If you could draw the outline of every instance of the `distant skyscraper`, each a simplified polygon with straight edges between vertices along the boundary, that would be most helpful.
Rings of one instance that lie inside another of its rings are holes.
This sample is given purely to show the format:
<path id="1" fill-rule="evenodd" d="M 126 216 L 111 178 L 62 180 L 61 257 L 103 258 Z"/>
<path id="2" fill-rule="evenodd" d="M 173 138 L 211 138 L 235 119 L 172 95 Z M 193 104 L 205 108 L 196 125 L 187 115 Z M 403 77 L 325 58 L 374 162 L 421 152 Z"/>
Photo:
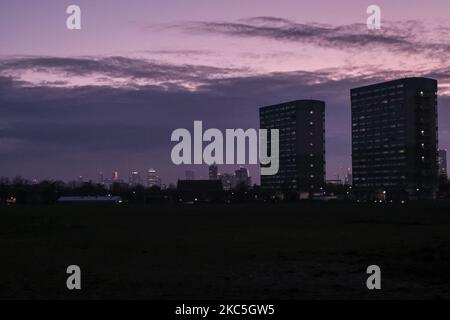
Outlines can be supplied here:
<path id="1" fill-rule="evenodd" d="M 241 167 L 241 168 L 235 171 L 234 179 L 233 183 L 233 187 L 236 188 L 242 187 L 247 188 L 251 186 L 251 179 L 247 168 Z"/>
<path id="2" fill-rule="evenodd" d="M 353 187 L 358 197 L 369 200 L 379 198 L 379 194 L 385 194 L 389 197 L 428 199 L 435 198 L 437 187 L 437 147 L 438 143 L 437 132 L 437 80 L 422 78 L 407 78 L 351 89 L 352 121 L 352 151 L 353 173 Z"/>
<path id="3" fill-rule="evenodd" d="M 209 166 L 209 180 L 218 180 L 218 168 L 216 164 L 214 164 Z"/>
<path id="4" fill-rule="evenodd" d="M 104 180 L 103 172 L 99 172 L 98 177 L 98 184 L 103 184 Z"/>
<path id="5" fill-rule="evenodd" d="M 147 173 L 147 186 L 150 187 L 160 187 L 161 185 L 161 181 L 155 169 L 151 168 L 150 168 Z"/>
<path id="6" fill-rule="evenodd" d="M 187 170 L 186 172 L 185 170 L 185 174 L 186 180 L 193 181 L 191 180 L 195 180 L 195 172 L 191 170 Z"/>
<path id="7" fill-rule="evenodd" d="M 129 183 L 131 186 L 135 186 L 140 185 L 142 184 L 142 180 L 140 175 L 138 171 L 134 171 L 130 173 L 129 178 Z"/>
<path id="8" fill-rule="evenodd" d="M 222 183 L 223 189 L 226 191 L 232 190 L 233 186 L 233 175 L 226 173 L 222 174 L 219 177 Z"/>
<path id="9" fill-rule="evenodd" d="M 117 182 L 119 179 L 119 175 L 118 171 L 113 171 L 112 176 L 112 178 L 113 182 Z"/>
<path id="10" fill-rule="evenodd" d="M 447 166 L 447 150 L 443 149 L 441 150 L 439 150 L 438 155 L 439 155 L 438 159 L 439 165 L 439 175 L 442 176 L 446 176 L 448 175 Z"/>
<path id="11" fill-rule="evenodd" d="M 351 169 L 349 168 L 348 168 L 346 176 L 344 180 L 344 184 L 348 185 L 352 185 L 352 179 L 353 181 Z"/>
<path id="12" fill-rule="evenodd" d="M 113 182 L 111 178 L 105 178 L 103 181 L 102 185 L 106 188 L 109 189 L 111 188 Z"/>
<path id="13" fill-rule="evenodd" d="M 260 129 L 279 129 L 279 172 L 275 175 L 270 175 L 261 176 L 261 185 L 263 189 L 270 190 L 292 191 L 316 193 L 321 192 L 325 184 L 325 102 L 316 100 L 299 100 L 260 108 Z M 269 141 L 268 150 L 270 150 L 270 136 L 267 141 Z"/>

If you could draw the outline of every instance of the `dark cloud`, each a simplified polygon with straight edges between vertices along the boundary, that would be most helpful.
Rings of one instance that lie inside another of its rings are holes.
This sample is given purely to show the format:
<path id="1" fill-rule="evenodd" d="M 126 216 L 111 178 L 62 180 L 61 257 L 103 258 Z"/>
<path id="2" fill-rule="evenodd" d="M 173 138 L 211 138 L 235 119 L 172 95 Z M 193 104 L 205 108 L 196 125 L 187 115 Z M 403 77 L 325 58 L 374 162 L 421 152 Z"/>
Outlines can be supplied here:
<path id="1" fill-rule="evenodd" d="M 90 86 L 75 88 L 64 88 L 40 86 L 25 86 L 8 78 L 0 78 L 0 145 L 9 147 L 0 149 L 1 167 L 0 175 L 22 174 L 26 176 L 74 178 L 79 175 L 94 176 L 96 171 L 109 172 L 118 167 L 122 173 L 132 169 L 144 170 L 149 167 L 157 167 L 166 181 L 175 181 L 188 168 L 172 166 L 170 160 L 170 134 L 174 129 L 182 127 L 191 129 L 194 120 L 202 120 L 206 128 L 259 128 L 258 107 L 281 101 L 314 96 L 320 99 L 335 101 L 329 108 L 330 115 L 340 124 L 347 121 L 343 115 L 348 113 L 348 104 L 333 91 L 333 86 L 326 90 L 320 86 L 311 87 L 309 83 L 315 78 L 312 73 L 296 73 L 222 79 L 204 79 L 201 87 L 196 91 L 176 89 L 171 91 L 161 87 L 119 88 Z M 345 135 L 338 129 L 330 129 L 330 134 L 337 134 L 345 140 Z M 252 174 L 257 177 L 258 170 L 253 166 Z M 348 149 L 348 144 L 342 150 Z"/>
<path id="2" fill-rule="evenodd" d="M 150 79 L 158 82 L 183 81 L 185 82 L 202 80 L 211 77 L 224 76 L 232 72 L 236 72 L 236 69 L 220 68 L 207 66 L 179 65 L 167 64 L 141 59 L 135 59 L 123 57 L 75 57 L 71 58 L 51 57 L 19 57 L 17 58 L 0 59 L 0 74 L 4 74 L 25 71 L 29 71 L 58 73 L 62 73 L 67 76 L 87 76 L 99 74 L 106 76 L 117 78 L 144 79 Z"/>
<path id="3" fill-rule="evenodd" d="M 325 100 L 327 104 L 326 118 L 327 156 L 327 168 L 329 177 L 334 177 L 337 171 L 350 165 L 350 111 L 349 88 L 398 77 L 400 73 L 373 69 L 370 76 L 347 77 L 335 81 L 336 70 L 330 69 L 313 72 L 300 71 L 271 73 L 262 75 L 214 77 L 218 70 L 214 68 L 208 73 L 208 67 L 189 68 L 196 75 L 199 85 L 196 90 L 189 90 L 182 86 L 169 86 L 163 85 L 114 87 L 106 86 L 59 87 L 44 85 L 35 86 L 10 76 L 0 76 L 0 176 L 21 174 L 30 178 L 36 177 L 41 178 L 50 177 L 73 179 L 79 175 L 94 177 L 97 171 L 108 172 L 119 169 L 122 174 L 133 169 L 143 170 L 153 167 L 158 169 L 165 182 L 173 182 L 189 168 L 171 165 L 170 158 L 171 143 L 170 134 L 174 129 L 183 127 L 191 129 L 194 120 L 203 120 L 205 128 L 259 128 L 258 107 L 296 99 L 311 98 Z M 49 70 L 67 70 L 74 74 L 81 74 L 87 65 L 96 65 L 99 72 L 113 60 L 117 71 L 105 70 L 105 73 L 135 74 L 147 69 L 144 63 L 155 64 L 144 60 L 138 60 L 99 58 L 78 63 L 79 59 L 38 58 L 22 60 L 25 65 L 20 65 L 18 58 L 2 62 L 3 70 L 20 69 L 45 67 Z M 450 102 L 447 97 L 441 97 L 439 102 L 443 146 L 450 147 L 450 128 L 446 121 L 450 116 L 448 108 Z M 184 72 L 184 67 L 168 65 L 169 74 L 182 80 L 190 79 L 191 75 Z M 434 76 L 438 79 L 449 79 L 446 67 L 423 76 Z M 147 79 L 159 79 L 160 73 L 146 73 Z M 206 168 L 193 168 L 201 175 L 206 176 Z M 258 176 L 257 167 L 251 167 L 252 176 Z M 119 66 L 119 62 L 124 62 L 124 66 Z"/>
<path id="4" fill-rule="evenodd" d="M 381 30 L 370 31 L 365 24 L 353 24 L 336 26 L 314 23 L 305 24 L 275 17 L 255 17 L 234 22 L 190 22 L 174 25 L 170 27 L 203 34 L 219 34 L 234 37 L 256 37 L 274 40 L 304 43 L 330 48 L 347 50 L 374 47 L 382 48 L 406 54 L 419 53 L 435 54 L 450 53 L 450 47 L 447 42 L 436 36 L 436 42 L 422 39 L 421 35 L 424 31 L 424 25 L 418 21 L 383 22 Z M 436 34 L 442 34 L 444 27 L 437 27 Z"/>
<path id="5" fill-rule="evenodd" d="M 186 49 L 182 49 L 184 50 L 144 50 L 139 52 L 160 55 L 164 55 L 185 56 L 207 56 L 212 55 L 217 53 L 211 50 L 196 50 L 190 49 L 192 50 Z"/>

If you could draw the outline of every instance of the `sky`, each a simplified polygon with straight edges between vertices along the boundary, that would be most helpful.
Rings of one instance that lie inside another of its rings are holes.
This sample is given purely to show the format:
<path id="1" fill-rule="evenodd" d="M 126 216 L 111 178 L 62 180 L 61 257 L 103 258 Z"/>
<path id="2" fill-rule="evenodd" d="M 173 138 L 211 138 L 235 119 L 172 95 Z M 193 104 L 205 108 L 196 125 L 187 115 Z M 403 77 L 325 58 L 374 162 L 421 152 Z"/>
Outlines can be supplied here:
<path id="1" fill-rule="evenodd" d="M 124 180 L 130 172 L 155 168 L 165 184 L 173 183 L 188 170 L 194 170 L 199 178 L 207 178 L 207 167 L 174 166 L 170 158 L 170 133 L 177 128 L 193 129 L 193 120 L 202 120 L 205 128 L 259 128 L 258 107 L 298 99 L 317 99 L 326 101 L 326 145 L 327 179 L 334 179 L 351 167 L 350 88 L 401 77 L 414 76 L 432 77 L 439 81 L 439 136 L 441 148 L 450 148 L 450 4 L 448 0 L 410 1 L 352 1 L 196 0 L 60 1 L 0 0 L 0 176 L 22 176 L 29 179 L 53 179 L 72 180 L 80 176 L 94 180 L 101 171 L 107 176 L 116 169 Z M 71 3 L 81 7 L 81 30 L 68 30 L 66 9 Z M 366 8 L 374 3 L 381 8 L 381 30 L 368 30 Z M 259 182 L 258 166 L 249 166 L 254 182 Z M 218 171 L 232 171 L 234 167 L 223 166 Z"/>

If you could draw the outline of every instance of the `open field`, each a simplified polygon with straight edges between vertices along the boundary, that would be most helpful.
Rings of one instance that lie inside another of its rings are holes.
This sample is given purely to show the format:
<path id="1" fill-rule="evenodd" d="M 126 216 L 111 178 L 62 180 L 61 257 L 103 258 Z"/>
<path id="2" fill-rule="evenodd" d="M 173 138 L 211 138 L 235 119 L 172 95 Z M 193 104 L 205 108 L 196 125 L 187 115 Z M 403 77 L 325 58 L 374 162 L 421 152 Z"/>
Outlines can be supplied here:
<path id="1" fill-rule="evenodd" d="M 450 205 L 433 204 L 394 206 L 383 205 L 321 204 L 247 204 L 225 205 L 198 205 L 118 206 L 72 205 L 0 207 L 0 298 L 57 298 L 220 299 L 345 299 L 450 298 Z M 82 268 L 82 290 L 77 292 L 66 290 L 66 267 L 73 263 Z M 368 291 L 365 285 L 367 265 L 378 264 L 382 270 L 382 291 Z"/>

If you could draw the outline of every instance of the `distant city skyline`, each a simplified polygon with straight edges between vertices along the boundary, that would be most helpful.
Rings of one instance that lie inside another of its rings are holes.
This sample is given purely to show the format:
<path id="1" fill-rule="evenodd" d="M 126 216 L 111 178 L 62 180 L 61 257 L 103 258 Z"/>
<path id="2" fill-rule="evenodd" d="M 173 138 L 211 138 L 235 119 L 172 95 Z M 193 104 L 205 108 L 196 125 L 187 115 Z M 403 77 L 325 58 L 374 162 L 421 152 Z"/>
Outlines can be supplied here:
<path id="1" fill-rule="evenodd" d="M 170 160 L 170 134 L 175 128 L 190 127 L 194 120 L 202 120 L 207 128 L 259 128 L 258 109 L 263 106 L 299 99 L 315 99 L 326 101 L 326 166 L 327 180 L 345 176 L 351 164 L 351 125 L 349 89 L 406 76 L 423 76 L 439 80 L 439 148 L 450 149 L 450 53 L 447 45 L 450 41 L 449 2 L 445 0 L 423 1 L 377 1 L 382 11 L 381 30 L 366 30 L 367 3 L 353 0 L 344 3 L 328 0 L 314 2 L 293 0 L 277 2 L 268 0 L 218 1 L 122 1 L 76 1 L 82 11 L 82 30 L 70 31 L 65 26 L 67 2 L 46 0 L 32 2 L 21 0 L 4 0 L 1 6 L 0 20 L 0 176 L 12 177 L 20 175 L 28 179 L 75 180 L 79 175 L 95 181 L 99 173 L 117 171 L 124 173 L 134 170 L 145 172 L 151 167 L 157 168 L 159 176 L 169 185 L 185 175 L 185 171 L 192 170 L 198 178 L 208 179 L 207 166 L 174 166 Z M 259 165 L 248 166 L 253 182 L 259 183 Z M 225 168 L 224 172 L 234 172 L 239 166 Z"/>
<path id="2" fill-rule="evenodd" d="M 132 187 L 142 186 L 150 188 L 153 187 L 159 187 L 165 189 L 177 185 L 178 181 L 183 180 L 187 181 L 206 180 L 219 180 L 223 183 L 224 190 L 229 190 L 241 187 L 249 188 L 253 187 L 251 174 L 246 166 L 241 166 L 233 172 L 221 172 L 218 165 L 210 165 L 207 169 L 208 176 L 206 179 L 203 174 L 197 178 L 194 171 L 190 170 L 187 170 L 184 177 L 179 177 L 175 183 L 165 183 L 162 177 L 159 176 L 157 169 L 151 168 L 145 171 L 132 170 L 127 173 L 127 175 L 121 174 L 117 171 L 113 171 L 110 176 L 109 176 L 103 172 L 99 172 L 96 179 L 89 179 L 81 175 L 73 179 L 63 182 L 68 183 L 72 182 L 79 183 L 93 183 L 103 185 L 106 189 L 110 189 L 113 183 L 127 184 Z M 33 184 L 41 182 L 35 179 L 31 180 L 27 179 Z"/>

